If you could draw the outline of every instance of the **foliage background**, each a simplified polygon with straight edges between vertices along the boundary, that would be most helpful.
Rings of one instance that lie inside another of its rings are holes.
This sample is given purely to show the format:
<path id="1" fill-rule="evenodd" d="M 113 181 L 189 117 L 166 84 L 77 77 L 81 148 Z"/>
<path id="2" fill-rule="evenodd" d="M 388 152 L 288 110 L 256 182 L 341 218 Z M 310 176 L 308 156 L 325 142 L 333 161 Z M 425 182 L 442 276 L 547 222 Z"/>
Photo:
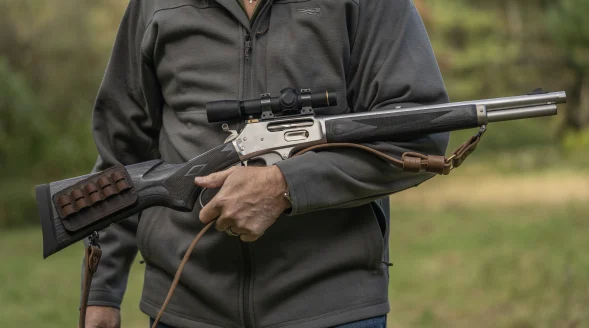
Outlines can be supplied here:
<path id="1" fill-rule="evenodd" d="M 493 124 L 475 156 L 471 157 L 467 166 L 449 179 L 437 180 L 393 197 L 394 205 L 393 217 L 403 217 L 393 227 L 392 253 L 400 262 L 391 270 L 392 326 L 440 326 L 571 327 L 589 326 L 589 265 L 584 257 L 589 226 L 587 215 L 589 192 L 589 35 L 589 0 L 442 0 L 414 0 L 427 26 L 452 101 L 524 94 L 537 87 L 567 91 L 569 100 L 557 117 Z M 74 249 L 42 262 L 33 185 L 89 172 L 97 155 L 91 136 L 90 125 L 92 106 L 126 2 L 118 0 L 0 0 L 0 234 L 5 241 L 0 250 L 2 280 L 0 284 L 0 318 L 7 317 L 9 327 L 75 325 L 75 311 L 77 300 L 77 284 L 70 283 L 77 275 L 80 251 Z M 146 323 L 136 307 L 141 279 L 141 267 L 135 269 L 126 308 L 127 327 Z M 52 278 L 68 287 L 46 290 L 31 282 Z M 423 205 L 421 194 L 436 191 L 437 202 Z M 472 131 L 453 133 L 454 146 L 464 140 Z M 480 197 L 463 197 L 465 190 Z M 70 273 L 55 276 L 57 268 Z"/>

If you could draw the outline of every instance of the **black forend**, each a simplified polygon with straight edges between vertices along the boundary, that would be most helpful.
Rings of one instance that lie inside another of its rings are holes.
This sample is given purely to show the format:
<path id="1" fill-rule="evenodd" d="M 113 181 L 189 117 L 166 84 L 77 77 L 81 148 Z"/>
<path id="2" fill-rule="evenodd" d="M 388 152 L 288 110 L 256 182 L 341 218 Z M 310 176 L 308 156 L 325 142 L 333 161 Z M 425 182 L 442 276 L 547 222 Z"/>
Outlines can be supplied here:
<path id="1" fill-rule="evenodd" d="M 468 105 L 424 110 L 402 110 L 390 113 L 380 113 L 376 112 L 370 116 L 350 116 L 345 118 L 327 119 L 326 123 L 327 139 L 329 143 L 384 141 L 406 140 L 429 134 L 471 128 L 479 126 L 475 105 Z"/>

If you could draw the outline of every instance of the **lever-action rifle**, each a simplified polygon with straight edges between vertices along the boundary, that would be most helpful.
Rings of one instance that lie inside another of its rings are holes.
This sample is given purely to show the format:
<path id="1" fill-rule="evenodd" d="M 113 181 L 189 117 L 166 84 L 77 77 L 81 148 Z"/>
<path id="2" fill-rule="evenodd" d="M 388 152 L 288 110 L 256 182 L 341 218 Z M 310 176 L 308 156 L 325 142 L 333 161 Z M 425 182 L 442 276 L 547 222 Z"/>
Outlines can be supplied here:
<path id="1" fill-rule="evenodd" d="M 307 88 L 298 92 L 293 89 L 284 89 L 278 98 L 264 93 L 260 99 L 244 101 L 222 101 L 207 103 L 207 115 L 210 122 L 224 122 L 245 121 L 245 126 L 224 143 L 202 154 L 183 164 L 171 164 L 156 160 L 125 166 L 116 166 L 101 172 L 36 186 L 36 195 L 43 234 L 43 256 L 47 257 L 99 230 L 152 206 L 164 206 L 180 211 L 191 211 L 204 190 L 194 183 L 194 176 L 204 176 L 253 159 L 262 159 L 268 165 L 289 158 L 301 150 L 328 144 L 405 140 L 433 133 L 446 132 L 477 127 L 485 127 L 487 123 L 552 115 L 557 113 L 557 104 L 566 103 L 566 92 L 544 93 L 536 91 L 530 95 L 406 108 L 398 107 L 387 110 L 320 117 L 316 117 L 313 108 L 336 106 L 336 94 L 332 91 L 312 93 Z M 403 162 L 402 168 L 412 171 L 419 171 L 424 168 L 420 159 Z M 447 174 L 446 169 L 436 173 Z M 227 131 L 229 125 L 223 124 Z"/>

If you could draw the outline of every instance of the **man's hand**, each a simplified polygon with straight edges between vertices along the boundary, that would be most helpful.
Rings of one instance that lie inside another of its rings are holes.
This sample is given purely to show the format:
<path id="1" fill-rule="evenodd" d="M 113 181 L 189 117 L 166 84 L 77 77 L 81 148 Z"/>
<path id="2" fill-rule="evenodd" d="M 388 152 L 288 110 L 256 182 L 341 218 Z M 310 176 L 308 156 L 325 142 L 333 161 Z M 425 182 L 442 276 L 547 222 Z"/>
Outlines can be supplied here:
<path id="1" fill-rule="evenodd" d="M 217 230 L 224 232 L 230 228 L 233 233 L 240 235 L 240 239 L 245 242 L 251 242 L 257 240 L 276 220 L 282 212 L 291 206 L 284 196 L 287 186 L 281 171 L 277 166 L 273 165 L 269 167 L 233 167 L 224 171 L 214 173 L 207 176 L 195 178 L 195 183 L 201 187 L 212 188 L 221 188 L 217 195 L 200 211 L 200 220 L 205 224 L 217 218 L 215 226 Z"/>
<path id="2" fill-rule="evenodd" d="M 121 326 L 120 310 L 116 308 L 112 307 L 102 306 L 88 306 L 86 314 L 86 328 L 120 328 Z"/>

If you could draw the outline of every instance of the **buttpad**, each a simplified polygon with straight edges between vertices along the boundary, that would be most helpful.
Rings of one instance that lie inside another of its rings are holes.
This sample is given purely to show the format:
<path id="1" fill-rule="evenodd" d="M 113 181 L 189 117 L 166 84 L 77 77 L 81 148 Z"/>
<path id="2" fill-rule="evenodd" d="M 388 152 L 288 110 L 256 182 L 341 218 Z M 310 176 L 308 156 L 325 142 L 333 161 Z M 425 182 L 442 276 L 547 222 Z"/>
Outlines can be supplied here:
<path id="1" fill-rule="evenodd" d="M 137 196 L 132 184 L 132 182 L 125 168 L 121 166 L 115 166 L 76 183 L 76 184 L 57 193 L 53 197 L 53 203 L 65 227 L 69 231 L 76 231 L 108 215 L 134 204 L 137 200 Z"/>

